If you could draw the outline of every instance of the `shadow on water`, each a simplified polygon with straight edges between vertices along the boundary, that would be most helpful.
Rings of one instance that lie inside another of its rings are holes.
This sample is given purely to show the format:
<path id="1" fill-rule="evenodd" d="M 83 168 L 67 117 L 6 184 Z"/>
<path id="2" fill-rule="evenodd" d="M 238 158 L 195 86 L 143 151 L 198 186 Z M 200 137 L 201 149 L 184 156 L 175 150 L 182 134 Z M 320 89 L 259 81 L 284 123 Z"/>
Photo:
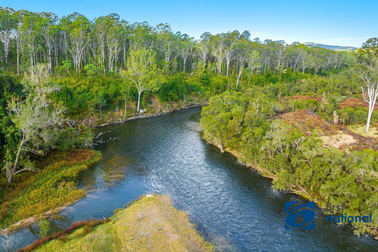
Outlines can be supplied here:
<path id="1" fill-rule="evenodd" d="M 205 143 L 200 136 L 200 129 L 198 125 L 200 108 L 176 112 L 162 116 L 129 122 L 125 124 L 106 127 L 100 129 L 121 140 L 97 147 L 103 154 L 103 160 L 94 167 L 82 174 L 79 185 L 87 190 L 87 196 L 58 215 L 50 218 L 50 231 L 54 232 L 64 229 L 76 221 L 94 218 L 102 218 L 112 215 L 115 209 L 123 207 L 143 194 L 151 192 L 168 194 L 177 208 L 187 211 L 191 220 L 200 232 L 219 249 L 226 251 L 375 251 L 378 243 L 369 237 L 357 238 L 349 227 L 339 227 L 325 222 L 325 217 L 317 210 L 315 230 L 303 231 L 294 229 L 286 230 L 284 226 L 285 218 L 283 211 L 285 202 L 292 200 L 301 200 L 295 195 L 272 190 L 270 180 L 262 177 L 254 171 L 239 164 L 234 157 L 226 153 L 220 153 L 216 148 Z M 13 249 L 22 247 L 39 237 L 38 225 L 34 225 L 13 235 Z"/>

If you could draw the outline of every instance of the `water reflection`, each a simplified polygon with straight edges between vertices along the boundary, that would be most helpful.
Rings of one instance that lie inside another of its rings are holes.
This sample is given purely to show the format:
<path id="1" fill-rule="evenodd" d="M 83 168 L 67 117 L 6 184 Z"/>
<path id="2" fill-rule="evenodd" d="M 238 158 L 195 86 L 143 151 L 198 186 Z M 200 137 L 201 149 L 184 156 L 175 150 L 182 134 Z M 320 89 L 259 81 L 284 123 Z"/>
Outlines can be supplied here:
<path id="1" fill-rule="evenodd" d="M 263 178 L 255 172 L 241 165 L 229 154 L 220 152 L 215 148 L 205 143 L 199 135 L 199 108 L 174 113 L 159 117 L 129 122 L 123 125 L 115 125 L 101 129 L 110 131 L 111 137 L 119 137 L 119 141 L 97 147 L 103 153 L 103 160 L 95 167 L 85 172 L 80 179 L 80 186 L 87 190 L 87 196 L 61 213 L 59 218 L 50 218 L 50 227 L 54 232 L 69 226 L 74 221 L 111 216 L 115 209 L 123 207 L 143 194 L 152 192 L 168 194 L 178 208 L 188 212 L 192 222 L 197 225 L 199 232 L 223 251 L 332 251 L 365 251 L 377 249 L 377 242 L 369 238 L 358 239 L 349 227 L 340 228 L 325 222 L 324 216 L 318 211 L 316 222 L 317 228 L 311 231 L 289 230 L 284 229 L 285 218 L 283 211 L 285 202 L 292 199 L 299 200 L 295 195 L 272 191 L 270 180 Z M 15 234 L 17 242 L 12 248 L 19 248 L 34 240 L 38 233 L 35 225 L 30 229 L 25 229 Z"/>

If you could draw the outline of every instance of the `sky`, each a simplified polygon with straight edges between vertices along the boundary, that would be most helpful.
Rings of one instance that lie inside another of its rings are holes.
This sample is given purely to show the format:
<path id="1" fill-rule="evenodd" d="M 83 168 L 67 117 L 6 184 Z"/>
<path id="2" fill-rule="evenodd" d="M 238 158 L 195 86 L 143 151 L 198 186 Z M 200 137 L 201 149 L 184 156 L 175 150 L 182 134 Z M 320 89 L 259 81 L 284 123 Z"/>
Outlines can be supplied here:
<path id="1" fill-rule="evenodd" d="M 154 26 L 160 23 L 169 23 L 174 31 L 179 31 L 193 37 L 198 38 L 204 32 L 208 31 L 212 34 L 236 30 L 242 31 L 247 30 L 251 32 L 251 38 L 259 37 L 260 39 L 285 40 L 288 44 L 297 41 L 302 43 L 307 42 L 312 42 L 336 45 L 360 47 L 362 43 L 369 38 L 378 36 L 378 0 L 361 0 L 357 1 L 345 0 L 312 1 L 308 0 L 272 0 L 268 1 L 260 0 L 201 0 L 152 1 L 144 0 L 131 1 L 125 0 L 0 0 L 0 6 L 39 12 L 44 11 L 53 12 L 61 17 L 77 11 L 90 19 L 116 12 L 122 18 L 132 23 L 145 21 Z"/>

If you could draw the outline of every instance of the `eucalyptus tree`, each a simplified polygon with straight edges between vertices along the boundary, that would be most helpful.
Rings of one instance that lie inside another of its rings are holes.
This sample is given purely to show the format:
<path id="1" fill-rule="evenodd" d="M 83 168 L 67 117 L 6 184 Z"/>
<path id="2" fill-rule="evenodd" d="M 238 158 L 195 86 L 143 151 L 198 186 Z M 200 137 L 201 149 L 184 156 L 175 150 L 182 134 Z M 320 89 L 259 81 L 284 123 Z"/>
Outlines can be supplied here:
<path id="1" fill-rule="evenodd" d="M 276 68 L 279 72 L 280 71 L 284 68 L 285 55 L 286 51 L 285 41 L 281 40 L 279 40 L 273 42 L 275 54 L 276 54 L 276 58 L 277 62 Z"/>
<path id="2" fill-rule="evenodd" d="M 166 24 L 160 23 L 162 24 L 157 25 L 155 29 L 157 33 L 156 35 L 157 39 L 157 44 L 158 50 L 160 53 L 162 57 L 164 63 L 163 68 L 165 72 L 166 74 L 170 68 L 170 67 L 173 62 L 177 57 L 179 53 L 178 47 L 179 41 L 179 36 L 175 35 L 172 31 L 169 25 L 165 23 Z"/>
<path id="3" fill-rule="evenodd" d="M 33 69 L 33 67 L 36 63 L 36 42 L 39 35 L 40 35 L 39 32 L 37 24 L 38 20 L 38 14 L 30 12 L 23 12 L 22 28 L 24 51 L 28 53 L 29 55 L 30 65 Z"/>
<path id="4" fill-rule="evenodd" d="M 225 51 L 226 69 L 226 76 L 229 76 L 229 69 L 232 58 L 233 60 L 234 54 L 234 46 L 240 35 L 239 31 L 236 30 L 232 32 L 227 32 L 229 33 L 225 34 Z"/>
<path id="5" fill-rule="evenodd" d="M 153 28 L 146 22 L 137 22 L 133 24 L 132 24 L 130 28 L 131 35 L 130 36 L 131 50 L 135 50 L 140 49 L 143 47 L 152 47 L 154 38 L 153 32 Z"/>
<path id="6" fill-rule="evenodd" d="M 4 56 L 4 60 L 7 65 L 8 62 L 9 48 L 11 37 L 14 32 L 16 28 L 17 21 L 14 10 L 9 8 L 4 8 L 0 7 L 0 40 L 3 44 Z"/>
<path id="7" fill-rule="evenodd" d="M 23 43 L 22 36 L 22 27 L 23 15 L 24 11 L 17 11 L 16 13 L 15 11 L 16 26 L 15 30 L 16 48 L 16 57 L 17 71 L 17 75 L 21 74 L 20 73 L 20 59 L 22 47 L 22 41 Z"/>
<path id="8" fill-rule="evenodd" d="M 99 55 L 101 64 L 101 68 L 103 69 L 104 76 L 106 73 L 106 52 L 105 54 L 107 43 L 107 36 L 110 29 L 119 22 L 119 15 L 114 13 L 109 15 L 99 17 L 95 20 L 94 29 L 95 36 L 97 40 L 97 44 L 99 45 L 100 54 Z M 113 35 L 113 40 L 114 38 L 114 34 Z M 114 32 L 114 28 L 113 31 Z"/>
<path id="9" fill-rule="evenodd" d="M 376 102 L 378 95 L 378 38 L 372 38 L 367 40 L 359 51 L 359 63 L 357 66 L 359 75 L 364 84 L 361 89 L 364 100 L 368 103 L 368 116 L 365 131 L 368 132 L 373 111 L 374 111 Z"/>
<path id="10" fill-rule="evenodd" d="M 73 62 L 76 72 L 80 71 L 85 51 L 88 41 L 88 36 L 89 28 L 90 24 L 88 19 L 84 16 L 77 13 L 74 13 L 69 16 L 71 22 L 68 27 L 69 31 L 70 43 L 70 51 Z"/>
<path id="11" fill-rule="evenodd" d="M 44 37 L 47 48 L 48 54 L 48 62 L 49 72 L 52 73 L 53 69 L 53 61 L 52 56 L 54 44 L 53 46 L 55 36 L 57 36 L 58 30 L 58 28 L 56 24 L 58 18 L 54 13 L 50 13 L 42 12 L 39 17 L 38 20 L 37 25 L 38 25 L 42 35 Z"/>
<path id="12" fill-rule="evenodd" d="M 132 82 L 134 87 L 137 89 L 138 96 L 137 105 L 137 112 L 140 113 L 140 106 L 141 96 L 144 91 L 155 91 L 158 89 L 157 82 L 158 74 L 158 70 L 156 62 L 156 53 L 151 49 L 141 48 L 143 49 L 133 50 L 131 52 L 127 64 L 127 70 L 123 72 L 123 76 Z"/>
<path id="13" fill-rule="evenodd" d="M 217 71 L 218 75 L 220 75 L 222 71 L 222 66 L 225 56 L 226 49 L 225 40 L 225 34 L 218 34 L 211 37 L 211 40 L 213 44 L 213 54 L 215 58 L 216 62 Z"/>
<path id="14" fill-rule="evenodd" d="M 117 15 L 112 15 L 111 24 L 107 34 L 106 41 L 106 43 L 108 51 L 108 67 L 109 71 L 113 71 L 115 66 L 115 72 L 117 71 L 116 66 L 117 68 L 117 61 L 119 53 L 121 47 L 122 31 L 122 27 L 119 20 L 119 16 Z"/>
<path id="15" fill-rule="evenodd" d="M 238 88 L 240 80 L 248 58 L 251 51 L 251 42 L 243 37 L 243 38 L 238 39 L 240 40 L 236 42 L 234 49 L 235 51 L 235 56 L 237 64 L 236 63 L 237 69 L 236 84 L 236 88 Z"/>
<path id="16" fill-rule="evenodd" d="M 211 45 L 210 41 L 211 37 L 211 33 L 207 32 L 205 32 L 200 36 L 201 40 L 198 42 L 197 46 L 199 53 L 200 58 L 202 61 L 203 67 L 206 68 L 206 63 L 211 49 Z"/>
<path id="17" fill-rule="evenodd" d="M 194 43 L 194 39 L 189 37 L 189 36 L 185 34 L 181 36 L 179 48 L 179 53 L 183 61 L 182 69 L 185 74 L 186 71 L 186 65 L 189 57 L 193 55 L 192 54 Z"/>
<path id="18" fill-rule="evenodd" d="M 261 66 L 260 60 L 261 60 L 260 52 L 256 49 L 258 48 L 255 48 L 251 50 L 248 56 L 247 63 L 248 63 L 249 73 L 248 84 L 250 83 L 250 79 L 252 74 L 255 70 L 260 68 Z"/>
<path id="19" fill-rule="evenodd" d="M 130 35 L 131 31 L 130 26 L 128 22 L 124 20 L 121 20 L 120 22 L 121 28 L 122 26 L 121 33 L 121 39 L 122 53 L 123 63 L 123 67 L 126 67 L 126 55 L 128 51 L 129 47 L 130 39 Z"/>

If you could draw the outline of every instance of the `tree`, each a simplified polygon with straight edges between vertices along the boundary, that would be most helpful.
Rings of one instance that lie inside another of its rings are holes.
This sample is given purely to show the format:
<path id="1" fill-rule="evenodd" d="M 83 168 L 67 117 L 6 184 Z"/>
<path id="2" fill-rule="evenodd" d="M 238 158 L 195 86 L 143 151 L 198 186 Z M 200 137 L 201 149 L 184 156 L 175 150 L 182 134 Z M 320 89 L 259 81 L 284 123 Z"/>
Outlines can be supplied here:
<path id="1" fill-rule="evenodd" d="M 201 40 L 198 44 L 198 49 L 200 53 L 200 57 L 203 62 L 204 67 L 206 68 L 206 64 L 211 47 L 210 46 L 210 42 L 211 34 L 208 32 L 206 32 L 201 35 Z"/>
<path id="2" fill-rule="evenodd" d="M 216 64 L 217 70 L 218 75 L 220 75 L 222 70 L 222 64 L 224 60 L 225 56 L 225 43 L 224 34 L 218 34 L 212 37 L 212 41 L 214 44 L 214 56 L 216 60 Z"/>
<path id="3" fill-rule="evenodd" d="M 235 30 L 234 32 L 230 33 L 230 32 L 225 35 L 225 50 L 226 68 L 226 76 L 229 76 L 229 69 L 231 61 L 234 55 L 234 45 L 237 40 L 239 37 L 240 36 L 239 31 Z"/>
<path id="4" fill-rule="evenodd" d="M 185 36 L 181 41 L 180 46 L 180 55 L 183 61 L 183 67 L 182 67 L 184 74 L 186 71 L 186 64 L 188 59 L 191 54 L 191 52 L 193 48 L 193 39 L 188 37 L 189 36 Z"/>
<path id="5" fill-rule="evenodd" d="M 155 53 L 150 49 L 143 48 L 137 50 L 131 51 L 127 65 L 127 70 L 123 72 L 123 75 L 132 82 L 138 93 L 137 110 L 138 114 L 140 111 L 140 102 L 141 96 L 144 91 L 157 91 L 157 83 L 158 71 L 156 63 Z"/>
<path id="6" fill-rule="evenodd" d="M 236 57 L 239 67 L 237 75 L 236 86 L 236 88 L 238 88 L 240 80 L 241 77 L 244 69 L 245 64 L 249 56 L 250 52 L 250 45 L 248 40 L 242 39 L 235 44 L 235 53 Z"/>
<path id="7" fill-rule="evenodd" d="M 13 10 L 6 8 L 5 9 L 0 7 L 0 40 L 3 44 L 5 62 L 7 65 L 8 61 L 9 47 L 11 35 L 14 30 L 16 26 L 16 21 L 17 23 Z"/>
<path id="8" fill-rule="evenodd" d="M 33 169 L 32 163 L 28 158 L 26 154 L 30 153 L 39 155 L 43 154 L 45 150 L 53 146 L 59 135 L 63 121 L 63 110 L 58 106 L 52 104 L 47 95 L 57 90 L 53 85 L 49 85 L 47 81 L 48 77 L 48 67 L 45 65 L 36 65 L 33 69 L 32 67 L 27 75 L 27 80 L 26 89 L 30 92 L 25 100 L 13 99 L 9 105 L 9 113 L 17 131 L 20 139 L 18 145 L 17 150 L 7 150 L 5 168 L 8 185 L 10 185 L 13 177 L 19 173 Z"/>
<path id="9" fill-rule="evenodd" d="M 53 69 L 52 55 L 53 45 L 53 38 L 57 33 L 57 27 L 55 24 L 57 20 L 57 16 L 55 14 L 51 13 L 47 13 L 43 12 L 39 18 L 39 22 L 37 23 L 39 26 L 41 30 L 42 35 L 45 39 L 46 44 L 47 46 L 48 56 L 48 60 L 49 72 L 52 73 Z"/>
<path id="10" fill-rule="evenodd" d="M 253 50 L 249 53 L 248 58 L 248 67 L 250 72 L 249 75 L 248 84 L 249 84 L 251 76 L 254 70 L 261 67 L 260 60 L 260 55 L 259 51 L 255 50 Z"/>
<path id="11" fill-rule="evenodd" d="M 364 84 L 362 88 L 362 94 L 365 101 L 369 104 L 369 108 L 367 121 L 365 131 L 368 132 L 371 118 L 373 113 L 378 95 L 378 38 L 371 38 L 365 42 L 359 52 L 359 59 L 360 63 L 358 65 L 358 73 Z"/>
<path id="12" fill-rule="evenodd" d="M 70 16 L 73 20 L 69 27 L 70 31 L 71 47 L 71 53 L 73 60 L 74 66 L 77 72 L 79 72 L 81 68 L 82 61 L 84 57 L 85 48 L 86 48 L 88 41 L 88 36 L 89 22 L 87 18 L 83 16 L 76 13 L 75 13 Z"/>
<path id="13" fill-rule="evenodd" d="M 115 73 L 117 70 L 117 60 L 120 47 L 121 38 L 122 32 L 122 27 L 120 23 L 119 22 L 119 18 L 117 15 L 113 15 L 111 21 L 111 25 L 108 31 L 108 33 L 106 39 L 108 51 L 108 67 L 109 71 L 113 71 L 115 68 Z"/>

